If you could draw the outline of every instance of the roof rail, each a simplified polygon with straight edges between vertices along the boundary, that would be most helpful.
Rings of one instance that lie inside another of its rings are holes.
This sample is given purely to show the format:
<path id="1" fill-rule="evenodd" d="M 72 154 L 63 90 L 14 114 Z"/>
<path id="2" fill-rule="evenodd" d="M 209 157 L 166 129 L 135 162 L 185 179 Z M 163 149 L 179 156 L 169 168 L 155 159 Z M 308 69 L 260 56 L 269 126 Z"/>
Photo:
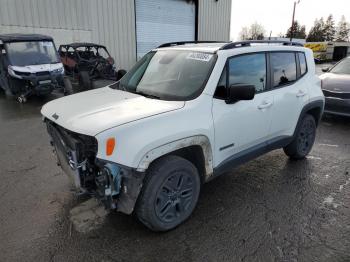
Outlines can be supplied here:
<path id="1" fill-rule="evenodd" d="M 162 48 L 167 47 L 176 46 L 188 44 L 192 44 L 209 43 L 226 43 L 225 41 L 180 41 L 178 42 L 171 42 L 162 44 L 158 46 L 158 48 Z M 226 42 L 228 43 L 230 42 Z"/>
<path id="2" fill-rule="evenodd" d="M 296 42 L 287 41 L 271 40 L 246 40 L 248 41 L 231 42 L 221 47 L 220 50 L 225 50 L 234 48 L 251 46 L 251 44 L 264 44 L 262 43 L 269 44 L 280 44 L 288 46 L 303 46 L 303 44 Z"/>

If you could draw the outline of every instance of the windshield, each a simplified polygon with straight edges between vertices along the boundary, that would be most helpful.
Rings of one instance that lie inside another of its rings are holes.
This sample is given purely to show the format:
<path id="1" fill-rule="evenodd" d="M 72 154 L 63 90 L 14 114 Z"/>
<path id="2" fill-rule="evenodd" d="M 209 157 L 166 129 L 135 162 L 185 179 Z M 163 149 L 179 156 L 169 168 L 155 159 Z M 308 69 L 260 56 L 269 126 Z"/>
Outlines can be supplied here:
<path id="1" fill-rule="evenodd" d="M 344 59 L 334 66 L 330 71 L 331 72 L 337 74 L 350 74 L 350 57 Z"/>
<path id="2" fill-rule="evenodd" d="M 118 88 L 127 91 L 155 98 L 166 100 L 189 100 L 194 98 L 200 94 L 210 74 L 216 59 L 216 55 L 207 53 L 189 51 L 167 50 L 160 50 L 156 52 L 151 52 L 147 54 L 120 80 Z"/>
<path id="3" fill-rule="evenodd" d="M 59 61 L 55 47 L 52 41 L 29 41 L 27 42 L 15 42 L 6 44 L 6 48 L 9 60 L 11 65 L 18 66 L 34 65 L 43 64 L 59 63 Z"/>

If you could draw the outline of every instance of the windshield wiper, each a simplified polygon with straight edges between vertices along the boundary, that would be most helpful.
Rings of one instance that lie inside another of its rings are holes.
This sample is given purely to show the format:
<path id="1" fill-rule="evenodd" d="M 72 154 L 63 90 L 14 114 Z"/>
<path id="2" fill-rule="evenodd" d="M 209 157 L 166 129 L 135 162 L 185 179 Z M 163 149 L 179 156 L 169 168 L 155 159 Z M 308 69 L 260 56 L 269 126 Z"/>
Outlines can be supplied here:
<path id="1" fill-rule="evenodd" d="M 156 99 L 160 99 L 160 97 L 155 95 L 150 94 L 142 92 L 135 92 L 135 94 L 138 94 L 148 98 Z"/>
<path id="2" fill-rule="evenodd" d="M 160 99 L 160 97 L 155 95 L 150 94 L 142 92 L 139 92 L 128 90 L 122 85 L 121 85 L 119 81 L 109 86 L 111 89 L 115 89 L 124 91 L 136 94 L 141 95 L 148 98 L 156 99 Z"/>

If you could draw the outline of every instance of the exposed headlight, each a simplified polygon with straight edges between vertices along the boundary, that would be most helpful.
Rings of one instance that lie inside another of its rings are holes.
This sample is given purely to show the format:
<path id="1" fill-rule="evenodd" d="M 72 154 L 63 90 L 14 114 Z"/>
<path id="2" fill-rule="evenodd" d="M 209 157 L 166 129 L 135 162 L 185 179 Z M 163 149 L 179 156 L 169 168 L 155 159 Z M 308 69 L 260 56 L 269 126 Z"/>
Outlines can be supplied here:
<path id="1" fill-rule="evenodd" d="M 16 74 L 12 67 L 10 66 L 8 66 L 8 72 L 10 76 L 21 79 L 22 77 L 18 75 L 16 75 Z"/>
<path id="2" fill-rule="evenodd" d="M 64 74 L 64 68 L 63 67 L 59 67 L 61 68 L 55 69 L 51 72 L 56 73 Z"/>

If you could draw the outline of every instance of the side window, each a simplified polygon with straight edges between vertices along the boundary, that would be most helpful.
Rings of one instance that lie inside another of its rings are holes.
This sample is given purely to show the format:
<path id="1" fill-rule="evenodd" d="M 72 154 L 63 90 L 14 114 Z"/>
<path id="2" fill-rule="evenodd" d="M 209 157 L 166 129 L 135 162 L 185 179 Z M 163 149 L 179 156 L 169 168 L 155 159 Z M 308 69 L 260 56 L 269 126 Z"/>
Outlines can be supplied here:
<path id="1" fill-rule="evenodd" d="M 305 75 L 307 71 L 307 67 L 306 58 L 304 53 L 299 52 L 298 54 L 300 66 L 301 76 Z"/>
<path id="2" fill-rule="evenodd" d="M 289 84 L 295 81 L 296 81 L 297 75 L 297 71 L 295 53 L 293 52 L 272 52 L 274 53 L 270 53 L 270 57 L 273 75 L 273 87 L 278 87 Z"/>
<path id="3" fill-rule="evenodd" d="M 264 91 L 266 87 L 266 57 L 265 53 L 259 53 L 255 54 L 251 54 L 234 57 L 229 59 L 228 63 L 229 67 L 229 76 L 228 83 L 229 81 L 229 86 L 234 85 L 238 85 L 242 84 L 247 85 L 254 85 L 257 93 Z"/>
<path id="4" fill-rule="evenodd" d="M 216 92 L 215 90 L 214 98 L 223 99 L 225 99 L 227 94 L 227 88 L 226 90 L 227 80 L 227 67 L 225 66 L 222 72 L 221 76 L 217 85 Z"/>

